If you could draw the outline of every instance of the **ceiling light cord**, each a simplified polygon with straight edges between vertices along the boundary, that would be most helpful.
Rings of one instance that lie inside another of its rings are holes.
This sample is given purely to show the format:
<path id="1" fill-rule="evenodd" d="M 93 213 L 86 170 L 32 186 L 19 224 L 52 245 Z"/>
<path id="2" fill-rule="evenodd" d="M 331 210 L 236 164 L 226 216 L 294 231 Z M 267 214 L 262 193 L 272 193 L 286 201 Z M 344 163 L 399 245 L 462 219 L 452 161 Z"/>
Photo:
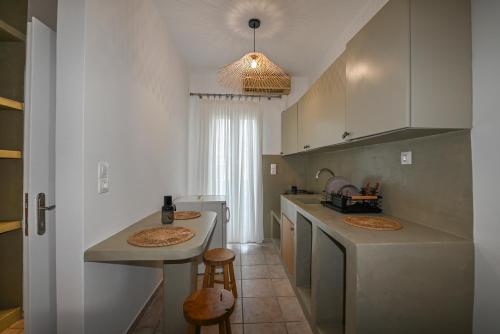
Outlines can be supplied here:
<path id="1" fill-rule="evenodd" d="M 256 29 L 254 26 L 253 31 L 253 50 L 255 54 L 256 51 Z"/>

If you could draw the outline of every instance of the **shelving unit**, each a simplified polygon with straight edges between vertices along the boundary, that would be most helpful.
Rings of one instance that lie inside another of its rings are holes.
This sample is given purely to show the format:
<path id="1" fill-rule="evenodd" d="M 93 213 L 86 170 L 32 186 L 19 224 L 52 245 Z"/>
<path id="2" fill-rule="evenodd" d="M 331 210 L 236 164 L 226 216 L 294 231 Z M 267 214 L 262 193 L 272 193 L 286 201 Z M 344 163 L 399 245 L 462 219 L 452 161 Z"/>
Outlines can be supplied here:
<path id="1" fill-rule="evenodd" d="M 23 174 L 24 90 L 25 59 L 26 53 L 27 0 L 0 1 L 0 71 L 2 75 L 0 81 L 0 200 L 0 263 L 0 333 L 12 324 L 23 317 L 23 243 L 24 237 L 22 231 L 23 203 Z"/>
<path id="2" fill-rule="evenodd" d="M 21 159 L 22 157 L 22 153 L 21 151 L 13 150 L 0 150 L 0 159 Z"/>
<path id="3" fill-rule="evenodd" d="M 21 229 L 21 221 L 0 221 L 0 234 L 5 233 L 16 230 Z"/>
<path id="4" fill-rule="evenodd" d="M 12 308 L 8 309 L 0 310 L 0 332 L 1 332 L 6 329 L 13 323 L 22 318 L 22 311 L 20 307 L 16 307 L 18 308 Z"/>
<path id="5" fill-rule="evenodd" d="M 20 41 L 25 42 L 26 38 L 26 35 L 21 32 L 4 21 L 0 19 L 0 41 L 14 42 L 18 42 Z"/>
<path id="6" fill-rule="evenodd" d="M 23 110 L 24 108 L 24 104 L 21 102 L 20 102 L 2 97 L 0 97 L 0 108 L 3 109 L 8 109 Z"/>

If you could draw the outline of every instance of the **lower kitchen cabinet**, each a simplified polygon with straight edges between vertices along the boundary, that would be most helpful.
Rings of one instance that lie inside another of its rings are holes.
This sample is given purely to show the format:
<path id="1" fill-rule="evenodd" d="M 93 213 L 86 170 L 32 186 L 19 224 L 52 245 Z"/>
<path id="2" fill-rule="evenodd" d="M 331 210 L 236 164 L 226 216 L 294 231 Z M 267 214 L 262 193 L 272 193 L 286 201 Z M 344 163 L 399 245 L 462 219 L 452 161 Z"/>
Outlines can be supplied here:
<path id="1" fill-rule="evenodd" d="M 402 220 L 403 229 L 389 233 L 372 231 L 348 226 L 342 222 L 346 216 L 324 207 L 304 204 L 303 196 L 281 195 L 282 225 L 282 260 L 289 273 L 291 283 L 305 316 L 315 333 L 364 334 L 389 334 L 412 333 L 440 334 L 445 333 L 470 334 L 472 326 L 474 242 L 433 228 Z"/>
<path id="2" fill-rule="evenodd" d="M 281 248 L 281 252 L 283 263 L 289 274 L 293 276 L 295 272 L 295 226 L 286 215 L 282 214 Z"/>

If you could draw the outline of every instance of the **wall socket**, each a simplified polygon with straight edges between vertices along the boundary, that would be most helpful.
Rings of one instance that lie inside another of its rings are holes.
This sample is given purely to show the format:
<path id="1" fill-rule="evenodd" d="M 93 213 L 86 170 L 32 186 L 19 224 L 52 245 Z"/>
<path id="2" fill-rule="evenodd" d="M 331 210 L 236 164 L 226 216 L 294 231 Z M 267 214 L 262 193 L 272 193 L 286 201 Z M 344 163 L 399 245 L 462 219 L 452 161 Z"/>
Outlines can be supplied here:
<path id="1" fill-rule="evenodd" d="M 412 152 L 410 151 L 406 151 L 408 152 L 401 152 L 401 164 L 404 165 L 411 165 L 412 163 Z"/>
<path id="2" fill-rule="evenodd" d="M 98 162 L 98 190 L 98 194 L 101 194 L 109 192 L 109 163 L 101 161 L 102 162 Z"/>
<path id="3" fill-rule="evenodd" d="M 270 164 L 270 174 L 272 175 L 276 175 L 277 173 L 277 164 Z"/>

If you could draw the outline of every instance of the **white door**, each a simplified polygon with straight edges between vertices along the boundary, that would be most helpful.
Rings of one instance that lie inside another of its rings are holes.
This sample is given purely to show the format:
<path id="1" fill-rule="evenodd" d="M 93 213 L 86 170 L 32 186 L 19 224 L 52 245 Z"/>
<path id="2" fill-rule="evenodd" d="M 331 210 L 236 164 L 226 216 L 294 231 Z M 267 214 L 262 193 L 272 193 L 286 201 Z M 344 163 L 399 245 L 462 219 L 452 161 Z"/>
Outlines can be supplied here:
<path id="1" fill-rule="evenodd" d="M 25 208 L 24 227 L 25 231 L 24 254 L 24 306 L 25 328 L 26 333 L 56 333 L 55 254 L 55 220 L 54 209 L 49 207 L 54 204 L 55 192 L 55 121 L 56 35 L 53 31 L 34 17 L 28 27 L 25 92 L 25 115 L 24 170 Z M 45 204 L 41 199 L 45 195 Z"/>

